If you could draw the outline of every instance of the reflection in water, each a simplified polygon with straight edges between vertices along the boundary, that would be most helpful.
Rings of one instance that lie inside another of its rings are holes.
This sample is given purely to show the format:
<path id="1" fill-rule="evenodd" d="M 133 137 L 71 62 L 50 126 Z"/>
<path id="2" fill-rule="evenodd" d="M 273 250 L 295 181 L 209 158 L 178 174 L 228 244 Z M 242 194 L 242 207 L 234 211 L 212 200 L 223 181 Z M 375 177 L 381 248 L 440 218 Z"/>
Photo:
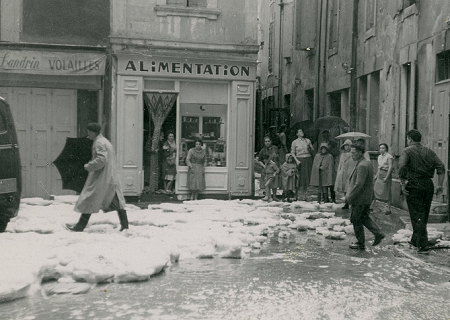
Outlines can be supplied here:
<path id="1" fill-rule="evenodd" d="M 288 240 L 273 236 L 270 242 L 261 249 L 250 253 L 247 259 L 183 260 L 147 282 L 98 285 L 86 295 L 63 295 L 47 297 L 37 294 L 29 298 L 1 305 L 2 319 L 185 319 L 446 319 L 450 313 L 450 308 L 445 297 L 450 287 L 435 286 L 448 280 L 446 276 L 435 270 L 395 256 L 390 245 L 362 252 L 349 251 L 342 242 L 326 240 L 311 233 L 300 233 L 294 232 Z"/>

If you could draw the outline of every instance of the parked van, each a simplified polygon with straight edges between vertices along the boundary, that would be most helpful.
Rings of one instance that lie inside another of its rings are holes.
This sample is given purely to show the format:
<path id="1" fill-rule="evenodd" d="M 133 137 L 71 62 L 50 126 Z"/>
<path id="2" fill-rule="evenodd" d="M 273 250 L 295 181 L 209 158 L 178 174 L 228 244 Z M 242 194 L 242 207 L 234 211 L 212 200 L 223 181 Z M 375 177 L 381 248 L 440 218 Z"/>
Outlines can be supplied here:
<path id="1" fill-rule="evenodd" d="M 13 119 L 10 107 L 4 98 L 0 97 L 0 232 L 4 232 L 10 219 L 17 216 L 20 203 L 21 193 L 21 166 L 18 142 L 15 125 Z"/>

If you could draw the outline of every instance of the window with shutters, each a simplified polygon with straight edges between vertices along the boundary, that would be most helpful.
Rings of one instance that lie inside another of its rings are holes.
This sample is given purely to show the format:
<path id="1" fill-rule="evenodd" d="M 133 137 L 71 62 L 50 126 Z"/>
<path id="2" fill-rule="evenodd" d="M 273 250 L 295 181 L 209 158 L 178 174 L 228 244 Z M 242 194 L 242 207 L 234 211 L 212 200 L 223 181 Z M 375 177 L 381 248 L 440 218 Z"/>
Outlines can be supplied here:
<path id="1" fill-rule="evenodd" d="M 207 7 L 207 0 L 166 0 L 166 5 L 175 6 L 195 7 Z"/>
<path id="2" fill-rule="evenodd" d="M 318 0 L 296 0 L 295 5 L 295 50 L 304 50 L 307 48 L 314 48 L 316 39 L 316 30 L 317 8 Z"/>
<path id="3" fill-rule="evenodd" d="M 365 13 L 365 26 L 366 40 L 370 38 L 375 36 L 376 15 L 376 0 L 366 0 Z"/>
<path id="4" fill-rule="evenodd" d="M 338 46 L 339 24 L 339 0 L 329 0 L 330 15 L 329 16 L 329 37 L 328 50 L 329 56 L 336 54 L 338 51 Z"/>
<path id="5" fill-rule="evenodd" d="M 274 22 L 271 22 L 269 26 L 269 38 L 268 57 L 268 71 L 269 73 L 273 73 L 273 69 L 274 49 L 274 40 L 275 42 L 274 35 Z"/>

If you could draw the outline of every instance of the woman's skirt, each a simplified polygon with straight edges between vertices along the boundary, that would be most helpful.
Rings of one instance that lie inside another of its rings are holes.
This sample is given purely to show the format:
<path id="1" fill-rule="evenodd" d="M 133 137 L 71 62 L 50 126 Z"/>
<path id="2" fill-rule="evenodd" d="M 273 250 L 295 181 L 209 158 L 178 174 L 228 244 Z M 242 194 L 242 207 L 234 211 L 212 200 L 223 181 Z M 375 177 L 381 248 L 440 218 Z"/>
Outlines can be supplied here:
<path id="1" fill-rule="evenodd" d="M 175 180 L 176 174 L 176 164 L 174 163 L 168 163 L 168 161 L 169 160 L 165 159 L 163 164 L 164 178 L 166 180 Z"/>
<path id="2" fill-rule="evenodd" d="M 376 181 L 375 180 L 374 189 L 375 199 L 384 201 L 388 201 L 391 200 L 391 190 L 392 178 L 388 179 L 386 182 L 382 180 L 387 176 L 388 171 L 384 170 L 379 170 Z"/>
<path id="3" fill-rule="evenodd" d="M 205 165 L 201 164 L 192 163 L 192 168 L 188 168 L 187 181 L 187 185 L 189 190 L 196 191 L 203 191 L 205 188 L 205 181 L 204 166 Z"/>
<path id="4" fill-rule="evenodd" d="M 298 168 L 299 176 L 296 182 L 298 182 L 296 184 L 297 188 L 302 188 L 307 189 L 310 183 L 310 179 L 313 161 L 313 157 L 307 157 L 305 158 L 296 158 L 301 162 L 298 166 Z"/>

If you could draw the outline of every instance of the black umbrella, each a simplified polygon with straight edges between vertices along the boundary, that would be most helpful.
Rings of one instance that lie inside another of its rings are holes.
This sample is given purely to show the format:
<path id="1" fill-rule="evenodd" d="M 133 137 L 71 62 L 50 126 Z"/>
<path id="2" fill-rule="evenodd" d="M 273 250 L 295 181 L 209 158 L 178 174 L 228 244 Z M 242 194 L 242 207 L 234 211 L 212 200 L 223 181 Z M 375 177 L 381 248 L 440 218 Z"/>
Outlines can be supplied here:
<path id="1" fill-rule="evenodd" d="M 61 153 L 53 162 L 60 174 L 62 179 L 63 189 L 73 190 L 79 193 L 81 192 L 89 173 L 84 169 L 84 164 L 88 163 L 91 159 L 92 155 L 91 147 L 92 148 L 93 141 L 87 138 L 70 138 L 66 138 L 66 143 Z"/>
<path id="2" fill-rule="evenodd" d="M 330 130 L 334 128 L 340 129 L 349 128 L 349 126 L 346 121 L 339 117 L 335 116 L 325 116 L 327 117 L 322 117 L 315 120 L 315 129 L 321 130 L 325 130 L 326 129 Z"/>

